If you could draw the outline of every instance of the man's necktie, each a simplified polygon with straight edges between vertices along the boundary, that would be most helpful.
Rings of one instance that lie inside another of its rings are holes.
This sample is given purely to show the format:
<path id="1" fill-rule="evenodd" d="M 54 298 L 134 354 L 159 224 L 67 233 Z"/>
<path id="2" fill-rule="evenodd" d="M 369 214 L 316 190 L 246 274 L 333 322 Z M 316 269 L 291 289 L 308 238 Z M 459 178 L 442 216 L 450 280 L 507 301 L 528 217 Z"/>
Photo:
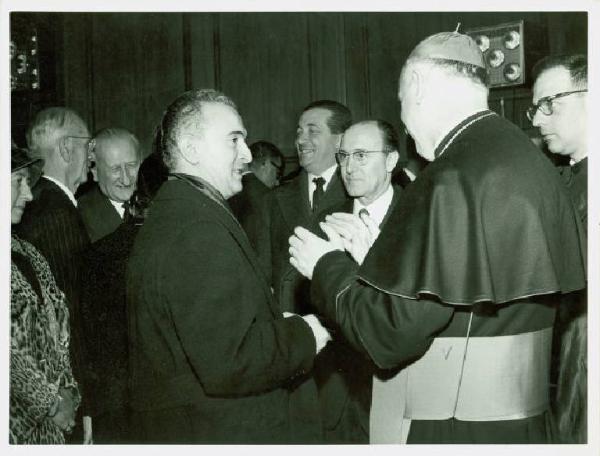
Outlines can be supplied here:
<path id="1" fill-rule="evenodd" d="M 126 201 L 122 203 L 122 207 L 124 210 L 124 212 L 122 218 L 124 220 L 128 218 L 130 205 L 129 201 Z"/>
<path id="2" fill-rule="evenodd" d="M 320 203 L 324 195 L 324 189 L 325 179 L 321 177 L 312 178 L 315 185 L 315 189 L 312 196 L 312 207 L 314 213 L 319 206 Z"/>

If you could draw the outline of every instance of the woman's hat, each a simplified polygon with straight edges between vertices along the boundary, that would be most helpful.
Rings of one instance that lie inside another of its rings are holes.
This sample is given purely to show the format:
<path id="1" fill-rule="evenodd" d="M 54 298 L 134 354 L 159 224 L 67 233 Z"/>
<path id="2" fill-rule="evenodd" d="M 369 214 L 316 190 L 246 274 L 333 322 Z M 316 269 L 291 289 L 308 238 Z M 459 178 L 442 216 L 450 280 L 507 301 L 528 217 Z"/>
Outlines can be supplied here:
<path id="1" fill-rule="evenodd" d="M 12 145 L 11 150 L 11 173 L 23 168 L 27 167 L 42 160 L 39 158 L 31 158 L 29 155 L 27 150 Z"/>
<path id="2" fill-rule="evenodd" d="M 27 150 L 18 147 L 12 144 L 11 149 L 11 173 L 30 166 L 30 185 L 33 186 L 38 180 L 42 173 L 43 160 L 40 158 L 34 158 L 30 156 Z"/>

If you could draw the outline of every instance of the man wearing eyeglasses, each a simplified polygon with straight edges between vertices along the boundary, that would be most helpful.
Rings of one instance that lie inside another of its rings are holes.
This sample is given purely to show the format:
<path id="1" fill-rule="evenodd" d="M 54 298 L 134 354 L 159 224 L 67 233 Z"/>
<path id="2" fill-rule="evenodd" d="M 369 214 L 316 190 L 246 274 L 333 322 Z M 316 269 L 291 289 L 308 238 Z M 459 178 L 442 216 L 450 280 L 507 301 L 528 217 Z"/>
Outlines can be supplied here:
<path id="1" fill-rule="evenodd" d="M 32 156 L 43 160 L 43 175 L 32 189 L 33 201 L 27 205 L 19 229 L 19 235 L 33 244 L 47 259 L 58 286 L 65 294 L 69 306 L 71 333 L 71 359 L 75 378 L 81 381 L 81 340 L 79 302 L 81 286 L 80 280 L 81 254 L 89 245 L 89 239 L 77 208 L 77 202 L 74 196 L 79 186 L 86 182 L 89 167 L 88 154 L 88 146 L 90 135 L 86 124 L 76 112 L 63 106 L 44 109 L 36 115 L 27 130 L 27 140 L 29 151 Z M 80 437 L 82 429 L 78 424 L 71 439 Z"/>
<path id="2" fill-rule="evenodd" d="M 400 159 L 399 143 L 397 135 L 392 125 L 382 120 L 369 120 L 355 123 L 344 132 L 340 148 L 336 156 L 343 182 L 350 199 L 321 213 L 318 220 L 324 220 L 328 214 L 332 214 L 343 223 L 367 223 L 377 231 L 387 220 L 393 206 L 398 202 L 402 188 L 391 184 L 392 174 Z M 339 339 L 325 348 L 315 364 L 315 378 L 317 382 L 326 442 L 339 444 L 358 443 L 369 443 L 369 415 L 372 378 L 375 368 L 369 360 Z M 326 237 L 320 230 L 314 229 L 319 235 Z"/>
<path id="3" fill-rule="evenodd" d="M 585 287 L 585 254 L 579 219 L 557 172 L 521 130 L 488 109 L 487 74 L 484 57 L 473 39 L 457 32 L 443 32 L 428 37 L 414 48 L 401 70 L 398 95 L 402 119 L 420 155 L 431 162 L 413 183 L 407 186 L 379 234 L 372 224 L 324 223 L 328 241 L 298 227 L 289 244 L 293 263 L 311 282 L 312 303 L 354 349 L 366 355 L 381 369 L 405 372 L 373 384 L 373 400 L 370 417 L 370 442 L 375 443 L 548 443 L 552 433 L 548 430 L 550 354 L 555 308 L 562 295 Z"/>
<path id="4" fill-rule="evenodd" d="M 528 117 L 539 130 L 550 152 L 568 157 L 570 161 L 569 165 L 561 168 L 561 174 L 586 231 L 587 225 L 587 57 L 583 55 L 549 56 L 536 64 L 533 70 L 535 80 L 533 88 L 533 105 L 527 112 Z M 556 331 L 558 338 L 559 360 L 557 397 L 555 407 L 555 415 L 561 441 L 565 443 L 585 443 L 587 439 L 587 348 L 587 300 L 585 289 L 571 305 L 561 306 L 557 318 Z"/>

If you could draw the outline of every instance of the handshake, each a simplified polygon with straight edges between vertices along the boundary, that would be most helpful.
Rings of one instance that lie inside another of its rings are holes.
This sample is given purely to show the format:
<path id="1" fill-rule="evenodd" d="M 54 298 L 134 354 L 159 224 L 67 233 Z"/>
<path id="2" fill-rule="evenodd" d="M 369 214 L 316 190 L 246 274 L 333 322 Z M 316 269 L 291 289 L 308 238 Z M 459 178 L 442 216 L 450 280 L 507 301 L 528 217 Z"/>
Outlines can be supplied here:
<path id="1" fill-rule="evenodd" d="M 315 338 L 316 344 L 316 353 L 318 354 L 326 345 L 332 338 L 330 334 L 315 315 L 311 314 L 303 316 L 288 312 L 283 313 L 284 318 L 287 318 L 297 316 L 303 319 L 308 324 L 312 331 Z"/>

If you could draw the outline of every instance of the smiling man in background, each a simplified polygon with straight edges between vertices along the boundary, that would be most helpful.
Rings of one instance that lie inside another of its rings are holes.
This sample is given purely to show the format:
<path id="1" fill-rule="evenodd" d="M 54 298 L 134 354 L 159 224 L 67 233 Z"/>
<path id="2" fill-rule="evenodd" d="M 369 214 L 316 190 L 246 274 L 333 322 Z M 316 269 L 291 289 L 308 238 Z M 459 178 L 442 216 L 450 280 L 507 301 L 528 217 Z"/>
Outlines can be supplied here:
<path id="1" fill-rule="evenodd" d="M 113 232 L 124 220 L 126 205 L 136 188 L 137 176 L 141 161 L 141 155 L 137 138 L 129 131 L 119 128 L 108 128 L 102 130 L 94 137 L 90 150 L 90 159 L 94 165 L 91 170 L 97 185 L 78 199 L 80 213 L 91 241 L 91 243 Z"/>

